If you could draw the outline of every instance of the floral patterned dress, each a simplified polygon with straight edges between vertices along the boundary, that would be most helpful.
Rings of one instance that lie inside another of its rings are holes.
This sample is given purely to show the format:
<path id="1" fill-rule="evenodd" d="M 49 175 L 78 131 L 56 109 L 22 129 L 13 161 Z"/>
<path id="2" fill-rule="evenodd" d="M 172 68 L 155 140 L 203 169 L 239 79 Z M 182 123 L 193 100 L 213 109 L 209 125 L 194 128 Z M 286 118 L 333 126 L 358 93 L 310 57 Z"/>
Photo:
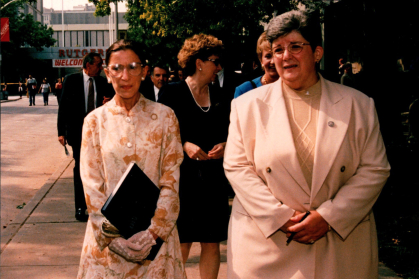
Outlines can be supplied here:
<path id="1" fill-rule="evenodd" d="M 127 278 L 168 279 L 187 278 L 183 265 L 177 228 L 175 224 L 179 214 L 179 199 L 178 195 L 179 179 L 179 167 L 183 159 L 183 153 L 177 118 L 171 109 L 163 105 L 151 101 L 141 96 L 137 104 L 128 112 L 124 108 L 117 106 L 114 99 L 89 114 L 85 119 L 83 127 L 83 138 L 81 150 L 81 173 L 89 215 L 78 275 L 78 278 L 94 279 L 99 278 Z M 164 242 L 154 261 L 145 260 L 143 264 L 129 262 L 108 249 L 109 244 L 114 238 L 105 237 L 101 232 L 101 224 L 105 218 L 100 211 L 103 205 L 125 171 L 128 165 L 133 160 L 160 189 L 160 196 L 154 216 L 151 221 L 150 229 L 160 237 Z"/>

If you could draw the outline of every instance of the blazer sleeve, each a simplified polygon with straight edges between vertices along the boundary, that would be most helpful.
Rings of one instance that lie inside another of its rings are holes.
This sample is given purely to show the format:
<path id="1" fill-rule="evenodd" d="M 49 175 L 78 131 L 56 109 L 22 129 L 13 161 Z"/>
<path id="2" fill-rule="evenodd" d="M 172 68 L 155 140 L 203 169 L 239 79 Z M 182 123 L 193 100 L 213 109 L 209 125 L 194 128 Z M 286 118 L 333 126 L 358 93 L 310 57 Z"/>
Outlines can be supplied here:
<path id="1" fill-rule="evenodd" d="M 58 110 L 57 124 L 58 132 L 58 136 L 63 136 L 67 137 L 68 119 L 71 110 L 72 96 L 72 89 L 71 87 L 74 82 L 72 79 L 72 76 L 66 76 L 64 81 L 63 83 L 61 99 L 60 104 Z"/>
<path id="2" fill-rule="evenodd" d="M 246 132 L 241 129 L 254 129 L 245 123 L 241 124 L 236 105 L 236 100 L 232 100 L 229 131 L 224 158 L 224 165 L 225 173 L 241 204 L 264 235 L 267 238 L 279 230 L 293 215 L 295 211 L 278 200 L 274 196 L 262 179 L 258 175 L 255 170 L 254 162 L 247 155 L 250 147 L 243 144 Z"/>
<path id="3" fill-rule="evenodd" d="M 342 186 L 333 198 L 326 201 L 317 208 L 317 212 L 322 216 L 344 240 L 352 231 L 371 211 L 390 173 L 390 166 L 387 159 L 385 147 L 381 136 L 379 124 L 373 100 L 369 98 L 368 117 L 365 121 L 365 130 L 368 131 L 361 144 L 362 152 L 360 158 L 360 162 L 354 175 Z"/>

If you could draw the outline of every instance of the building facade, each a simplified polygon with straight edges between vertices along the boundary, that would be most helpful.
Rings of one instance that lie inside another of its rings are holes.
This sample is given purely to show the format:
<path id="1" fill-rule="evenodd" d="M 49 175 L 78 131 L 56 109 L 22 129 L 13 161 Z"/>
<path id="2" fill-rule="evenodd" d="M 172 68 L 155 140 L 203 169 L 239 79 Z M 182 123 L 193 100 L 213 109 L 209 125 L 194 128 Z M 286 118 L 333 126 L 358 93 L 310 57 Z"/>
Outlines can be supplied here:
<path id="1" fill-rule="evenodd" d="M 82 68 L 82 57 L 89 52 L 98 52 L 104 60 L 106 53 L 106 49 L 116 40 L 122 38 L 126 38 L 128 24 L 124 18 L 125 13 L 118 13 L 118 33 L 115 29 L 115 15 L 114 11 L 110 16 L 98 17 L 94 17 L 95 5 L 85 5 L 74 6 L 72 10 L 58 10 L 43 8 L 43 14 L 39 20 L 54 30 L 53 38 L 57 40 L 54 47 L 46 48 L 41 51 L 29 48 L 28 51 L 33 58 L 42 60 L 43 67 L 42 72 L 45 73 L 42 78 L 47 77 L 51 80 L 55 80 L 68 74 L 78 71 Z"/>

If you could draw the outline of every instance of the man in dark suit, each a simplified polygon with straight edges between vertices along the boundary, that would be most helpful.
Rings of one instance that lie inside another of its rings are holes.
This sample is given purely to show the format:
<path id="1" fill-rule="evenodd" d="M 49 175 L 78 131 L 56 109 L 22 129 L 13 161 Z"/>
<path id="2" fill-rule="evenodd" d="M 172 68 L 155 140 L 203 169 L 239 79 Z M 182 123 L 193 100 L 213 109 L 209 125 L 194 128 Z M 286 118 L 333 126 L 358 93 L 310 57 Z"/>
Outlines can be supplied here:
<path id="1" fill-rule="evenodd" d="M 169 71 L 164 66 L 160 65 L 157 65 L 152 68 L 151 74 L 151 78 L 152 84 L 147 85 L 143 87 L 143 83 L 141 84 L 140 89 L 140 93 L 144 95 L 144 97 L 153 101 L 157 102 L 159 97 L 160 97 L 159 92 L 162 86 L 168 83 L 168 75 Z"/>
<path id="2" fill-rule="evenodd" d="M 64 147 L 67 143 L 72 147 L 75 166 L 73 171 L 74 177 L 74 191 L 75 197 L 76 219 L 80 221 L 87 221 L 86 206 L 83 187 L 80 175 L 80 153 L 82 137 L 82 128 L 84 119 L 87 114 L 94 109 L 102 105 L 105 97 L 110 98 L 115 94 L 111 85 L 108 84 L 106 79 L 98 75 L 102 70 L 103 61 L 101 57 L 98 53 L 88 53 L 83 60 L 83 68 L 82 72 L 68 75 L 66 76 L 63 84 L 61 100 L 58 112 L 58 140 Z"/>

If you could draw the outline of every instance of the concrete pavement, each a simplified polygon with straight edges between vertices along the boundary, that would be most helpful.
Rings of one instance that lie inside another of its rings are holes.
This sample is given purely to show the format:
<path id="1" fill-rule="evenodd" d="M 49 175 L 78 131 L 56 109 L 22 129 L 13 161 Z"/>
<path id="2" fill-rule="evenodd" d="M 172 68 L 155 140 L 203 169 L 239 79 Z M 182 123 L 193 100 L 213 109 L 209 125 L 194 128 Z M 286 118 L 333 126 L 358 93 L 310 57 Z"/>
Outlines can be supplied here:
<path id="1" fill-rule="evenodd" d="M 73 171 L 74 163 L 72 158 L 67 158 L 45 184 L 4 231 L 1 237 L 1 252 L 0 275 L 2 279 L 30 278 L 35 279 L 59 279 L 76 278 L 85 231 L 86 223 L 78 222 L 74 217 Z M 186 267 L 188 278 L 199 278 L 199 258 L 200 250 L 199 245 L 194 244 Z M 226 242 L 221 245 L 222 251 L 221 260 L 222 262 L 219 275 L 221 279 L 227 278 L 226 253 Z"/>
<path id="2" fill-rule="evenodd" d="M 72 171 L 74 164 L 72 159 L 68 157 L 61 164 L 56 171 L 26 206 L 22 210 L 15 220 L 5 229 L 1 237 L 1 252 L 0 275 L 1 279 L 11 279 L 28 278 L 37 279 L 76 278 L 85 231 L 86 223 L 78 222 L 74 217 L 73 180 L 73 175 Z M 199 258 L 200 250 L 198 244 L 194 244 L 186 267 L 188 278 L 199 279 Z M 226 241 L 221 244 L 221 266 L 218 278 L 223 279 L 227 278 L 226 248 Z M 393 279 L 398 278 L 394 272 L 380 264 L 380 279 Z"/>

